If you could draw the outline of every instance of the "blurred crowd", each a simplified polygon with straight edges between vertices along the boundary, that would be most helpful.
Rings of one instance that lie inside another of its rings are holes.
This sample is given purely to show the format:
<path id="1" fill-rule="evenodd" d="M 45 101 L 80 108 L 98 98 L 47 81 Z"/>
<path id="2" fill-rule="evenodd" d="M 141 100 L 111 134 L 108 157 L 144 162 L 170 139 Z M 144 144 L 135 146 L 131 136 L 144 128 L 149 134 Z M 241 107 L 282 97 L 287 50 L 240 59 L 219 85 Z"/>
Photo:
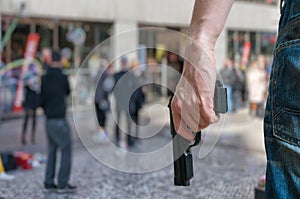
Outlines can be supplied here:
<path id="1" fill-rule="evenodd" d="M 225 85 L 227 88 L 228 112 L 232 113 L 236 111 L 243 106 L 248 105 L 249 107 L 249 114 L 258 117 L 264 117 L 264 109 L 266 101 L 268 89 L 267 89 L 271 71 L 271 59 L 267 59 L 266 56 L 261 54 L 255 58 L 250 61 L 249 65 L 243 65 L 238 61 L 233 61 L 228 58 L 224 61 L 224 65 L 220 72 Z"/>
<path id="2" fill-rule="evenodd" d="M 94 104 L 97 115 L 98 122 L 100 126 L 97 135 L 99 139 L 105 140 L 109 134 L 105 128 L 106 118 L 106 113 L 115 111 L 116 123 L 114 137 L 116 145 L 120 145 L 120 129 L 118 126 L 121 116 L 125 117 L 128 134 L 126 136 L 126 147 L 132 146 L 138 136 L 139 112 L 145 102 L 156 98 L 162 96 L 166 97 L 172 94 L 180 77 L 179 75 L 183 66 L 183 61 L 180 56 L 171 52 L 164 52 L 160 58 L 148 57 L 143 65 L 136 59 L 130 59 L 130 55 L 119 58 L 120 66 L 117 70 L 114 62 L 109 64 L 106 59 L 95 53 L 89 56 L 87 60 L 83 66 L 87 72 L 77 80 L 77 88 L 72 91 L 82 104 Z M 259 55 L 254 58 L 246 65 L 237 60 L 226 59 L 220 73 L 228 93 L 228 112 L 234 113 L 239 109 L 246 106 L 249 106 L 249 114 L 258 117 L 263 117 L 267 93 L 267 89 L 271 68 L 271 59 L 263 55 Z M 46 48 L 38 52 L 36 58 L 40 64 L 31 63 L 23 77 L 24 87 L 24 99 L 23 103 L 24 111 L 24 120 L 21 137 L 21 144 L 27 144 L 26 133 L 29 119 L 32 118 L 31 133 L 31 143 L 35 144 L 36 112 L 39 106 L 40 77 L 48 68 L 51 65 L 52 59 L 51 49 Z M 2 110 L 4 112 L 13 110 L 14 100 L 21 68 L 17 67 L 6 71 L 1 75 L 1 84 L 2 88 L 1 92 Z M 59 51 L 62 69 L 69 69 L 71 64 L 72 51 L 66 47 Z M 174 70 L 167 69 L 166 74 L 168 89 L 162 87 L 163 68 L 164 63 Z M 22 58 L 20 50 L 16 47 L 14 58 L 18 59 Z M 74 75 L 69 76 L 72 87 L 74 86 Z M 129 106 L 125 102 L 128 97 Z M 122 83 L 117 82 L 122 78 Z M 115 103 L 111 104 L 112 98 Z M 109 110 L 112 106 L 113 110 Z"/>
<path id="3" fill-rule="evenodd" d="M 133 146 L 138 137 L 139 112 L 145 101 L 145 87 L 141 85 L 143 80 L 141 71 L 136 60 L 134 58 L 130 63 L 126 56 L 122 56 L 120 61 L 121 63 L 121 70 L 115 71 L 112 63 L 109 64 L 105 59 L 101 59 L 95 54 L 90 57 L 88 63 L 88 67 L 93 75 L 91 75 L 91 81 L 96 83 L 96 88 L 90 92 L 95 92 L 95 96 L 94 101 L 97 118 L 100 127 L 98 131 L 95 135 L 96 139 L 102 142 L 108 139 L 108 134 L 106 126 L 107 116 L 108 112 L 114 111 L 115 115 L 114 143 L 118 146 L 125 148 Z M 126 131 L 122 132 L 120 125 L 121 117 L 125 119 L 126 123 Z M 121 136 L 124 132 L 126 135 L 125 143 L 121 141 Z"/>
<path id="4" fill-rule="evenodd" d="M 112 142 L 117 146 L 129 151 L 138 141 L 139 136 L 140 112 L 145 102 L 161 96 L 167 97 L 174 91 L 183 67 L 183 60 L 176 54 L 169 52 L 164 54 L 160 60 L 153 58 L 148 58 L 146 64 L 140 64 L 138 60 L 125 55 L 119 58 L 120 68 L 115 68 L 116 60 L 111 63 L 96 53 L 89 55 L 82 65 L 86 72 L 72 82 L 72 77 L 67 77 L 65 69 L 69 67 L 71 54 L 67 48 L 57 52 L 46 48 L 37 58 L 40 64 L 30 63 L 24 74 L 20 76 L 20 67 L 4 71 L 1 76 L 2 90 L 2 99 L 8 99 L 6 95 L 16 93 L 20 77 L 23 80 L 24 96 L 23 104 L 24 112 L 22 129 L 20 133 L 20 143 L 24 145 L 28 144 L 27 131 L 28 124 L 31 119 L 31 134 L 30 138 L 31 144 L 35 144 L 37 111 L 39 107 L 43 107 L 46 118 L 46 125 L 48 144 L 48 159 L 45 178 L 45 190 L 56 189 L 57 185 L 53 184 L 53 177 L 55 172 L 56 150 L 61 149 L 63 154 L 62 168 L 66 168 L 65 175 L 58 176 L 62 192 L 75 190 L 76 186 L 68 184 L 70 174 L 71 156 L 71 144 L 70 131 L 66 118 L 66 112 L 68 101 L 64 101 L 70 92 L 78 93 L 77 98 L 86 105 L 94 108 L 99 126 L 91 138 L 98 143 Z M 228 112 L 233 113 L 248 104 L 250 114 L 256 117 L 263 117 L 271 68 L 270 62 L 264 55 L 260 55 L 250 61 L 249 65 L 243 65 L 238 61 L 234 61 L 228 58 L 224 61 L 224 65 L 220 71 L 224 84 L 227 88 Z M 2 107 L 4 111 L 13 110 L 14 104 L 14 96 L 10 96 L 10 101 L 4 101 Z M 166 69 L 167 89 L 162 86 L 163 79 L 163 70 L 164 63 L 174 70 Z M 112 112 L 114 119 L 113 129 L 109 129 L 107 125 L 107 119 Z M 126 128 L 121 128 L 121 121 L 125 121 Z M 65 129 L 60 138 L 56 136 L 61 133 L 61 129 Z M 83 84 L 83 78 L 88 84 Z"/>

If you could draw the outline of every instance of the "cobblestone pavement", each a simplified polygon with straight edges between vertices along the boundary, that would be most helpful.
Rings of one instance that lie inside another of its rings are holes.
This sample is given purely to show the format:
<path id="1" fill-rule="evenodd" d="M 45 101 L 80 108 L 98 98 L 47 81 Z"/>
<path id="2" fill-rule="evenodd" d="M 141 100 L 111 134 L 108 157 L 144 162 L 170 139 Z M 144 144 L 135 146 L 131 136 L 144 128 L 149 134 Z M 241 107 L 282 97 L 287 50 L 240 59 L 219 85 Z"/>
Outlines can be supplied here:
<path id="1" fill-rule="evenodd" d="M 78 136 L 74 134 L 73 166 L 71 183 L 77 185 L 78 189 L 75 194 L 65 195 L 61 195 L 53 193 L 48 194 L 43 193 L 43 181 L 45 166 L 43 163 L 39 168 L 26 171 L 20 169 L 8 173 L 17 177 L 11 181 L 0 181 L 0 199 L 5 198 L 9 199 L 18 198 L 23 199 L 32 198 L 63 199 L 67 198 L 106 199 L 145 199 L 149 198 L 154 199 L 161 198 L 192 199 L 213 198 L 232 199 L 250 199 L 254 198 L 254 189 L 260 176 L 264 174 L 265 170 L 265 157 L 262 142 L 262 122 L 258 119 L 254 119 L 247 115 L 247 111 L 242 111 L 236 114 L 228 116 L 224 131 L 217 144 L 209 155 L 202 159 L 197 158 L 197 153 L 199 149 L 194 149 L 194 176 L 189 187 L 177 187 L 173 185 L 173 165 L 149 173 L 139 174 L 126 173 L 114 170 L 103 165 L 88 153 L 78 140 Z M 14 120 L 2 123 L 0 127 L 0 150 L 8 149 L 11 150 L 24 150 L 32 152 L 37 151 L 45 154 L 45 144 L 44 135 L 40 134 L 37 145 L 22 147 L 14 140 L 18 140 L 17 126 L 21 124 L 21 120 Z M 135 146 L 136 150 L 160 147 L 164 143 L 171 141 L 167 124 L 158 135 L 143 141 L 139 141 Z M 43 131 L 42 118 L 39 118 L 39 131 Z M 100 144 L 93 146 L 100 150 L 107 146 Z M 146 112 L 142 115 L 147 121 Z"/>

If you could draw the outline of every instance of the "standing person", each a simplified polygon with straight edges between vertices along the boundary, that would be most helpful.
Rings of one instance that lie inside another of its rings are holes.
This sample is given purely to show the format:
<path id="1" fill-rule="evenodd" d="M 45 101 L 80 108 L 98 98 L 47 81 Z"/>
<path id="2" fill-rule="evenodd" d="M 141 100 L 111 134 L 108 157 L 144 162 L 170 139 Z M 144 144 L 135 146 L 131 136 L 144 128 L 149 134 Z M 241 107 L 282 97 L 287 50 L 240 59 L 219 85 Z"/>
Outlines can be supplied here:
<path id="1" fill-rule="evenodd" d="M 26 77 L 26 74 L 24 79 L 25 89 L 25 100 L 23 105 L 25 110 L 25 115 L 23 125 L 22 133 L 21 137 L 21 141 L 23 145 L 26 145 L 26 131 L 29 117 L 33 118 L 32 119 L 31 138 L 31 143 L 35 145 L 35 141 L 36 121 L 36 111 L 37 109 L 40 105 L 40 81 L 38 76 L 39 75 L 34 72 L 30 71 L 29 70 Z"/>
<path id="2" fill-rule="evenodd" d="M 143 87 L 140 86 L 135 90 L 130 99 L 130 105 L 133 106 L 130 110 L 132 110 L 130 113 L 130 115 L 132 119 L 135 124 L 134 126 L 136 127 L 135 130 L 135 135 L 136 141 L 139 137 L 139 134 L 138 129 L 140 120 L 139 115 L 140 110 L 142 107 L 145 101 L 145 96 L 144 92 Z M 138 81 L 138 85 L 142 85 L 142 81 L 141 76 L 142 76 L 141 72 L 138 67 L 138 62 L 135 60 L 133 60 L 131 64 L 131 68 Z"/>
<path id="3" fill-rule="evenodd" d="M 116 115 L 115 138 L 115 142 L 117 146 L 120 146 L 120 127 L 119 129 L 121 114 L 124 113 L 127 125 L 127 146 L 125 146 L 125 148 L 133 146 L 134 142 L 132 138 L 132 120 L 130 114 L 136 111 L 136 109 L 135 105 L 131 99 L 130 101 L 129 98 L 130 99 L 132 95 L 131 91 L 135 91 L 133 89 L 138 87 L 138 81 L 136 77 L 132 72 L 128 70 L 128 61 L 126 57 L 122 57 L 121 60 L 121 65 L 122 69 L 121 71 L 114 74 L 114 77 L 116 85 L 115 86 L 113 92 L 114 97 L 116 101 Z M 127 99 L 129 102 L 129 104 L 127 103 Z M 117 82 L 120 81 L 122 82 Z"/>
<path id="4" fill-rule="evenodd" d="M 281 16 L 279 24 L 278 36 L 275 48 L 269 90 L 269 94 L 267 102 L 264 123 L 264 133 L 267 158 L 267 165 L 265 198 L 279 199 L 280 198 L 299 198 L 300 194 L 300 182 L 299 178 L 300 174 L 300 105 L 299 101 L 300 97 L 299 81 L 300 69 L 299 53 L 300 49 L 300 0 L 281 0 L 280 4 Z M 214 88 L 216 77 L 216 68 L 214 60 L 214 49 L 216 41 L 220 34 L 223 28 L 232 5 L 233 0 L 196 0 L 195 2 L 193 15 L 190 27 L 190 36 L 195 42 L 186 49 L 187 53 L 191 53 L 189 62 L 185 62 L 183 74 L 192 86 L 195 92 L 191 92 L 185 81 L 181 80 L 177 86 L 175 96 L 172 101 L 172 112 L 176 131 L 187 139 L 194 140 L 194 134 L 186 128 L 186 124 L 195 132 L 200 131 L 219 119 L 213 111 L 213 100 Z M 186 110 L 189 115 L 182 114 L 181 110 Z M 194 111 L 195 107 L 199 107 L 200 113 Z M 205 74 L 205 81 L 201 75 Z"/>
<path id="5" fill-rule="evenodd" d="M 89 79 L 89 86 L 88 90 L 89 88 L 88 93 L 92 93 L 96 90 L 95 86 L 97 82 L 96 83 L 97 79 L 96 78 L 99 71 L 99 68 L 101 64 L 101 60 L 98 54 L 95 53 L 89 58 L 88 63 Z M 91 94 L 90 96 L 92 96 Z"/>
<path id="6" fill-rule="evenodd" d="M 262 117 L 263 115 L 263 111 L 266 87 L 266 77 L 265 70 L 260 68 L 257 61 L 252 61 L 249 69 L 247 73 L 247 80 L 248 94 L 249 92 L 248 98 L 250 105 L 250 114 L 255 114 L 255 116 Z"/>
<path id="7" fill-rule="evenodd" d="M 52 62 L 46 73 L 42 78 L 41 89 L 41 103 L 45 113 L 46 117 L 46 127 L 48 143 L 48 154 L 46 170 L 45 179 L 44 185 L 45 191 L 49 191 L 57 189 L 57 193 L 63 193 L 74 192 L 76 189 L 76 187 L 69 184 L 69 181 L 71 169 L 71 144 L 72 140 L 69 126 L 66 119 L 66 106 L 65 97 L 70 94 L 70 90 L 69 83 L 67 77 L 62 73 L 61 64 L 60 62 L 61 58 L 59 53 L 54 51 L 52 54 Z M 58 186 L 54 183 L 56 162 L 56 156 L 58 148 L 61 149 L 61 155 L 60 168 L 58 176 Z"/>
<path id="8" fill-rule="evenodd" d="M 235 81 L 236 76 L 235 75 L 233 66 L 232 61 L 228 58 L 227 58 L 224 63 L 224 67 L 222 68 L 221 73 L 224 83 L 227 89 L 227 96 L 228 108 L 228 112 L 232 112 L 233 110 L 233 89 Z"/>
<path id="9" fill-rule="evenodd" d="M 99 73 L 101 75 L 99 80 L 98 81 L 96 89 L 95 98 L 95 111 L 96 109 L 97 120 L 100 126 L 99 131 L 100 132 L 97 132 L 98 137 L 100 136 L 101 141 L 108 141 L 108 133 L 105 127 L 106 118 L 106 114 L 110 109 L 110 105 L 109 96 L 111 92 L 114 85 L 114 79 L 111 73 L 111 69 L 114 68 L 112 64 L 109 65 L 107 69 L 105 69 L 105 64 L 102 66 L 100 66 Z"/>
<path id="10" fill-rule="evenodd" d="M 234 75 L 233 93 L 233 112 L 237 110 L 241 107 L 242 101 L 242 91 L 244 90 L 245 84 L 245 80 L 244 75 L 240 68 L 240 65 L 238 61 L 234 61 L 233 67 Z"/>

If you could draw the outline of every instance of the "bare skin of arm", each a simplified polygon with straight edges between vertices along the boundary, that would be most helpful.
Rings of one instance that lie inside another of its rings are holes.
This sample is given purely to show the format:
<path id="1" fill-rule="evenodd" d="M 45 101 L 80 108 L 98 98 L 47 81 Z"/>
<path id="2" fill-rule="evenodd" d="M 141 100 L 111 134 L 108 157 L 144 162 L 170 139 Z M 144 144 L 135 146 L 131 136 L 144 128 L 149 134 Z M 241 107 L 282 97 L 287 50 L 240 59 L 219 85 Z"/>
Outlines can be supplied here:
<path id="1" fill-rule="evenodd" d="M 228 15 L 232 6 L 233 0 L 195 0 L 195 3 L 190 28 L 190 39 L 187 43 L 186 54 L 182 76 L 176 88 L 175 95 L 171 104 L 172 110 L 172 114 L 176 131 L 178 133 L 189 140 L 193 140 L 195 135 L 191 132 L 198 132 L 205 128 L 211 124 L 218 121 L 218 117 L 213 110 L 213 103 L 214 89 L 216 78 L 216 66 L 214 52 L 215 44 L 224 27 Z"/>

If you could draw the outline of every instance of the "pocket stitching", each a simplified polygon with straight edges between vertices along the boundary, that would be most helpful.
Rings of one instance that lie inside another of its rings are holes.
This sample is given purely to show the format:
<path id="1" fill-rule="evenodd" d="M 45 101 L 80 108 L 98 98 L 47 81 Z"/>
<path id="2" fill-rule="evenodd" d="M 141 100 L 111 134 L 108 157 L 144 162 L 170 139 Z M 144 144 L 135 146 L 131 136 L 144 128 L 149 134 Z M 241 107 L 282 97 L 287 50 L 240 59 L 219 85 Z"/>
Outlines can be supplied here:
<path id="1" fill-rule="evenodd" d="M 275 50 L 277 53 L 286 48 L 291 47 L 300 46 L 300 39 L 294 39 L 294 40 L 283 42 L 285 43 L 282 43 L 279 45 L 278 46 Z"/>
<path id="2" fill-rule="evenodd" d="M 289 108 L 283 107 L 273 118 L 273 133 L 274 137 L 275 137 L 288 143 L 293 145 L 300 146 L 300 137 L 297 137 L 292 134 L 291 134 L 288 132 L 281 132 L 283 127 L 276 125 L 275 124 L 275 123 L 278 119 L 283 113 L 288 113 L 300 116 L 300 110 L 294 110 Z M 295 141 L 290 141 L 293 140 Z"/>

